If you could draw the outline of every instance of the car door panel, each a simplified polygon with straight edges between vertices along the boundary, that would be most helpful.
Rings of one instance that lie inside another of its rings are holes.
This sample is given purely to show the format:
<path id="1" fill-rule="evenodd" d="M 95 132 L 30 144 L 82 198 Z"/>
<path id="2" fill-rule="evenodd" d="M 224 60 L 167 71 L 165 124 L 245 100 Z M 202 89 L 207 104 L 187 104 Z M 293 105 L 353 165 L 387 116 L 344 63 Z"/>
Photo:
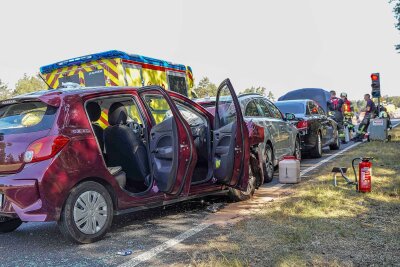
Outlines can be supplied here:
<path id="1" fill-rule="evenodd" d="M 177 137 L 177 130 L 173 118 L 173 116 L 153 127 L 150 132 L 151 139 L 150 140 L 150 158 L 153 165 L 153 176 L 157 183 L 159 189 L 163 192 L 171 192 L 172 188 L 176 181 L 176 173 L 178 162 L 178 152 L 179 150 L 176 135 Z"/>
<path id="2" fill-rule="evenodd" d="M 273 144 L 274 153 L 275 160 L 279 160 L 289 153 L 290 148 L 289 145 L 289 135 L 287 131 L 287 126 L 285 121 L 284 121 L 278 108 L 271 103 L 265 99 L 262 99 L 267 106 L 272 117 L 269 120 L 271 124 L 270 130 L 275 142 Z"/>
<path id="3" fill-rule="evenodd" d="M 215 178 L 217 178 L 219 182 L 224 183 L 229 183 L 233 172 L 234 166 L 235 136 L 231 133 L 235 133 L 236 129 L 236 122 L 233 122 L 215 131 L 214 134 L 214 144 L 216 144 L 215 149 L 215 163 L 214 167 L 218 165 L 218 168 L 215 168 L 214 173 Z"/>
<path id="4" fill-rule="evenodd" d="M 215 111 L 212 154 L 213 158 L 213 173 L 218 182 L 242 190 L 247 189 L 248 179 L 249 163 L 250 151 L 248 137 L 248 132 L 237 97 L 229 79 L 226 79 L 218 88 Z"/>
<path id="5" fill-rule="evenodd" d="M 189 195 L 190 184 L 193 170 L 197 160 L 197 154 L 195 149 L 190 127 L 179 112 L 172 100 L 163 88 L 158 86 L 150 86 L 139 89 L 139 94 L 145 104 L 149 114 L 153 119 L 153 124 L 150 130 L 149 145 L 151 168 L 151 174 L 159 190 L 171 196 L 184 195 Z M 164 118 L 160 117 L 160 112 L 151 108 L 157 107 L 169 108 L 169 114 L 165 113 Z M 162 119 L 157 123 L 152 112 Z M 146 102 L 147 97 L 151 98 L 151 101 Z M 153 102 L 153 107 L 149 105 Z"/>

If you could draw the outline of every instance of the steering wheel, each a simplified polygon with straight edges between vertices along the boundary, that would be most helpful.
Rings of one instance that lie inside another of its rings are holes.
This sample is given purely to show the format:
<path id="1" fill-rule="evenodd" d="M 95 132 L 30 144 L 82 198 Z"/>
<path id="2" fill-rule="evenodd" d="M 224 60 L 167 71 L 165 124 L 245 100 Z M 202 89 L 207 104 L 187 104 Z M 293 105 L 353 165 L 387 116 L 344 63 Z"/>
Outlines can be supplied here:
<path id="1" fill-rule="evenodd" d="M 140 124 L 134 121 L 132 121 L 128 123 L 127 126 L 132 129 L 132 131 L 136 134 L 141 135 L 141 129 L 142 129 Z"/>

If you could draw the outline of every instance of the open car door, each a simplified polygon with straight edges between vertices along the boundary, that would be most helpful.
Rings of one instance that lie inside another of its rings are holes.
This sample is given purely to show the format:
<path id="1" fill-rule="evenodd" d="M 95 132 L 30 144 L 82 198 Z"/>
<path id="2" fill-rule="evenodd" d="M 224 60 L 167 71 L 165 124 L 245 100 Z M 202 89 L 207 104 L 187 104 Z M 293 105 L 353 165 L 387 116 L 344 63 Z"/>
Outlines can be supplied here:
<path id="1" fill-rule="evenodd" d="M 249 149 L 248 132 L 247 127 L 244 121 L 239 102 L 233 87 L 229 79 L 227 79 L 221 83 L 218 89 L 216 101 L 214 126 L 213 137 L 213 160 L 214 176 L 220 183 L 242 190 L 246 190 L 249 177 Z"/>
<path id="2" fill-rule="evenodd" d="M 139 90 L 139 94 L 143 101 L 152 120 L 152 127 L 149 134 L 149 146 L 151 173 L 159 190 L 170 195 L 187 195 L 189 192 L 192 173 L 197 160 L 194 144 L 190 127 L 184 119 L 171 99 L 163 88 L 158 86 L 145 87 Z"/>

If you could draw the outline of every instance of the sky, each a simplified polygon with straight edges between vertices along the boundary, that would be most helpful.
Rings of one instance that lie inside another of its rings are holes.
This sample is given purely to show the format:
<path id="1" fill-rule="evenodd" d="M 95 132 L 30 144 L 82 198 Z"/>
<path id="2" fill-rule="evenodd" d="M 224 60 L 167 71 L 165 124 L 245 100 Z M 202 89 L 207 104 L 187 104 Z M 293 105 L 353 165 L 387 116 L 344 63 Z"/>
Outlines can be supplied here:
<path id="1" fill-rule="evenodd" d="M 382 95 L 400 95 L 400 54 L 395 52 L 394 45 L 400 43 L 400 32 L 395 29 L 391 5 L 386 0 L 335 0 L 237 1 L 211 0 L 193 1 L 187 0 L 133 1 L 89 1 L 74 0 L 62 1 L 28 1 L 2 1 L 0 5 L 0 79 L 13 88 L 17 80 L 25 73 L 31 75 L 37 73 L 40 66 L 83 55 L 115 49 L 170 61 L 191 66 L 196 82 L 206 76 L 217 85 L 228 77 L 237 91 L 253 86 L 264 86 L 277 97 L 293 89 L 315 87 L 347 92 L 350 99 L 361 99 L 364 93 L 371 93 L 370 73 L 380 72 Z"/>

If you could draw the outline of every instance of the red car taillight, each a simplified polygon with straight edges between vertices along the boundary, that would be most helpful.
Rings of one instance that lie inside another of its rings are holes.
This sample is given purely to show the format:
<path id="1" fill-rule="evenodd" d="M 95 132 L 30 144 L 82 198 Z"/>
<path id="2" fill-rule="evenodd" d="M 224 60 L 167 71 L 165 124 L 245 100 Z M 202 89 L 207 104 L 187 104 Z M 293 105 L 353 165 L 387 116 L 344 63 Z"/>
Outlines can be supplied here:
<path id="1" fill-rule="evenodd" d="M 307 129 L 308 127 L 308 121 L 304 120 L 300 121 L 299 121 L 296 126 L 298 129 Z"/>
<path id="2" fill-rule="evenodd" d="M 48 136 L 37 140 L 30 144 L 26 151 L 24 155 L 24 161 L 27 163 L 31 163 L 46 160 L 53 157 L 69 142 L 70 138 L 60 135 L 58 136 Z"/>

